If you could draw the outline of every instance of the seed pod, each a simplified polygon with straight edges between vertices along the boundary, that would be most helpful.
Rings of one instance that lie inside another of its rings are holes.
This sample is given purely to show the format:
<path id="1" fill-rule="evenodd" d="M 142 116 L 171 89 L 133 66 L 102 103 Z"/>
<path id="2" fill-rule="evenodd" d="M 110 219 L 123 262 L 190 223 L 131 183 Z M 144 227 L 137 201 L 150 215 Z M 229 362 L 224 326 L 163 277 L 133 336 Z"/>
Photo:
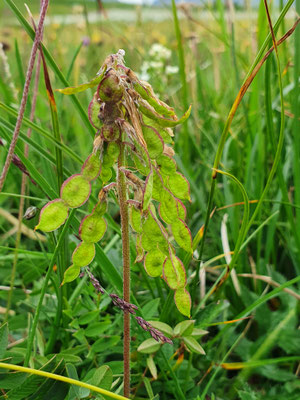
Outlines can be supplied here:
<path id="1" fill-rule="evenodd" d="M 76 208 L 82 206 L 88 199 L 90 195 L 91 191 L 91 185 L 89 181 L 79 174 L 73 175 L 64 182 L 61 188 L 61 192 L 60 193 L 61 197 L 70 208 Z"/>
<path id="2" fill-rule="evenodd" d="M 185 122 L 188 118 L 191 112 L 191 105 L 188 109 L 183 116 L 179 119 L 175 120 L 176 119 L 171 119 L 165 118 L 158 114 L 153 107 L 152 107 L 145 101 L 141 99 L 139 99 L 138 104 L 140 110 L 144 115 L 153 120 L 159 125 L 163 127 L 174 127 Z"/>
<path id="3" fill-rule="evenodd" d="M 189 183 L 185 177 L 181 174 L 181 173 L 177 172 L 175 174 L 171 174 L 168 178 L 168 184 L 169 188 L 174 195 L 178 198 L 182 200 L 190 200 L 190 188 Z"/>
<path id="4" fill-rule="evenodd" d="M 180 219 L 176 219 L 172 224 L 171 227 L 174 238 L 180 247 L 184 249 L 186 251 L 190 253 L 192 252 L 192 238 L 191 233 L 188 227 L 185 222 Z"/>
<path id="5" fill-rule="evenodd" d="M 94 212 L 84 218 L 81 223 L 79 229 L 79 234 L 82 240 L 83 241 L 89 243 L 95 243 L 97 242 L 104 236 L 106 229 L 107 226 L 105 221 L 104 218 L 99 218 L 98 214 Z"/>
<path id="6" fill-rule="evenodd" d="M 101 163 L 98 155 L 96 154 L 91 154 L 86 160 L 83 165 L 81 170 L 81 174 L 86 180 L 91 181 L 97 178 L 100 172 Z"/>
<path id="7" fill-rule="evenodd" d="M 174 298 L 177 309 L 184 315 L 190 318 L 191 300 L 191 298 L 189 292 L 187 291 L 185 287 L 175 290 Z"/>
<path id="8" fill-rule="evenodd" d="M 170 258 L 167 258 L 164 263 L 163 268 L 163 275 L 166 282 L 171 289 L 178 289 L 186 286 L 186 275 L 185 270 L 183 264 L 180 259 L 176 256 L 172 254 L 170 254 Z"/>
<path id="9" fill-rule="evenodd" d="M 80 267 L 76 265 L 71 265 L 64 273 L 64 277 L 63 281 L 61 285 L 63 285 L 66 283 L 68 283 L 74 281 L 79 275 L 80 271 Z"/>
<path id="10" fill-rule="evenodd" d="M 164 260 L 165 262 L 166 257 L 160 250 L 156 249 L 147 253 L 144 260 L 144 267 L 148 275 L 152 277 L 156 277 L 161 276 L 163 268 Z"/>
<path id="11" fill-rule="evenodd" d="M 145 181 L 145 183 L 143 191 L 143 196 L 142 207 L 143 211 L 147 209 L 150 203 L 152 197 L 153 183 L 153 171 L 150 171 L 150 172 Z"/>
<path id="12" fill-rule="evenodd" d="M 89 265 L 93 260 L 95 256 L 95 247 L 94 243 L 90 243 L 82 242 L 76 247 L 72 255 L 72 263 L 78 267 L 83 267 Z"/>
<path id="13" fill-rule="evenodd" d="M 61 226 L 64 223 L 68 216 L 68 212 L 69 206 L 61 199 L 56 199 L 51 201 L 44 206 L 41 211 L 38 224 L 35 229 L 39 229 L 45 232 L 50 232 L 55 230 Z"/>
<path id="14" fill-rule="evenodd" d="M 164 145 L 163 140 L 159 134 L 155 129 L 150 126 L 143 126 L 142 131 L 143 129 L 143 135 L 147 145 L 147 149 L 150 157 L 151 159 L 155 159 L 162 154 L 164 149 Z"/>
<path id="15" fill-rule="evenodd" d="M 120 85 L 120 80 L 116 73 L 113 69 L 111 69 L 102 80 L 99 85 L 97 91 L 97 95 L 102 101 L 107 102 L 118 102 L 122 99 L 123 95 L 123 86 Z"/>
<path id="16" fill-rule="evenodd" d="M 99 118 L 99 114 L 101 118 L 101 112 L 103 112 L 104 108 L 104 103 L 101 102 L 98 97 L 97 92 L 94 95 L 92 100 L 89 105 L 88 110 L 88 116 L 91 123 L 96 129 L 100 129 L 103 125 L 103 121 Z"/>
<path id="17" fill-rule="evenodd" d="M 101 134 L 104 140 L 107 141 L 114 141 L 118 139 L 120 135 L 120 131 L 119 127 L 115 124 L 108 125 L 106 124 L 102 127 L 101 132 Z"/>

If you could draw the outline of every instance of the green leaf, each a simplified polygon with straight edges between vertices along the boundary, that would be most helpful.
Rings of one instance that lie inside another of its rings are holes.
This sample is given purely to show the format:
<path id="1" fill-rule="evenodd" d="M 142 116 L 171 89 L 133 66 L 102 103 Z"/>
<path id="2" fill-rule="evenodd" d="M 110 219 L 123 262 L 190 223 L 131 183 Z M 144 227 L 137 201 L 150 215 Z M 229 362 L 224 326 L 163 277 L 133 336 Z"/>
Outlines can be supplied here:
<path id="1" fill-rule="evenodd" d="M 200 329 L 195 327 L 193 330 L 193 332 L 191 334 L 194 338 L 199 339 L 200 337 L 209 333 L 208 331 Z"/>
<path id="2" fill-rule="evenodd" d="M 90 384 L 99 387 L 106 390 L 110 390 L 113 380 L 113 375 L 112 371 L 109 366 L 105 365 L 101 366 L 102 367 L 97 368 L 91 379 L 87 382 Z"/>
<path id="3" fill-rule="evenodd" d="M 176 221 L 172 223 L 171 227 L 174 238 L 180 247 L 186 251 L 186 252 L 191 253 L 192 251 L 192 239 L 190 231 L 188 227 L 184 221 L 180 219 L 177 219 Z"/>
<path id="4" fill-rule="evenodd" d="M 106 70 L 106 65 L 100 73 L 90 81 L 87 83 L 82 84 L 77 86 L 62 88 L 64 89 L 57 89 L 55 90 L 65 95 L 69 95 L 81 92 L 94 87 L 98 85 L 103 78 L 104 75 Z"/>
<path id="5" fill-rule="evenodd" d="M 152 356 L 150 355 L 147 359 L 147 365 L 151 374 L 155 381 L 157 378 L 157 368 Z"/>
<path id="6" fill-rule="evenodd" d="M 181 173 L 177 172 L 175 174 L 171 174 L 168 179 L 168 182 L 169 188 L 174 195 L 178 198 L 182 200 L 190 200 L 190 188 L 189 183 L 185 177 L 181 174 Z"/>
<path id="7" fill-rule="evenodd" d="M 100 172 L 101 163 L 100 160 L 99 156 L 96 154 L 91 154 L 86 160 L 83 165 L 81 170 L 81 174 L 86 180 L 91 181 L 97 178 Z"/>
<path id="8" fill-rule="evenodd" d="M 174 334 L 173 329 L 167 324 L 163 322 L 159 321 L 148 321 L 152 326 L 162 332 L 165 336 L 170 337 L 172 337 Z"/>
<path id="9" fill-rule="evenodd" d="M 62 284 L 63 286 L 66 282 L 67 283 L 74 281 L 79 275 L 80 271 L 80 267 L 76 265 L 72 265 L 64 272 L 64 276 Z"/>
<path id="10" fill-rule="evenodd" d="M 95 247 L 94 243 L 92 243 L 80 242 L 74 251 L 72 256 L 72 260 L 73 264 L 79 267 L 83 267 L 88 265 L 91 263 L 95 256 Z"/>
<path id="11" fill-rule="evenodd" d="M 68 206 L 72 208 L 76 208 L 82 206 L 88 199 L 90 195 L 91 191 L 91 185 L 89 181 L 79 174 L 75 174 L 70 177 L 66 180 L 64 182 L 61 188 L 60 196 L 65 202 Z"/>
<path id="12" fill-rule="evenodd" d="M 81 238 L 84 242 L 91 243 L 95 243 L 99 241 L 104 235 L 106 231 L 107 226 L 106 222 L 103 218 L 99 218 L 97 214 L 98 213 L 92 213 L 84 218 L 81 223 L 79 229 L 79 234 Z"/>
<path id="13" fill-rule="evenodd" d="M 73 364 L 69 363 L 67 363 L 66 366 L 66 371 L 69 378 L 77 380 L 79 379 L 78 376 L 76 368 Z M 79 387 L 75 385 L 71 385 L 70 387 L 69 394 L 69 399 L 72 400 L 80 399 L 80 387 Z"/>
<path id="14" fill-rule="evenodd" d="M 144 267 L 148 275 L 152 277 L 156 277 L 161 276 L 163 268 L 163 264 L 166 258 L 166 256 L 158 249 L 147 253 L 144 260 Z"/>
<path id="15" fill-rule="evenodd" d="M 178 289 L 184 287 L 186 283 L 186 275 L 185 270 L 183 264 L 179 258 L 177 256 L 171 255 L 171 259 L 169 258 L 165 260 L 163 267 L 163 276 L 166 282 L 171 289 Z"/>
<path id="16" fill-rule="evenodd" d="M 174 334 L 177 336 L 187 336 L 192 334 L 194 327 L 195 320 L 185 320 L 187 321 L 183 321 L 176 325 L 174 329 Z"/>
<path id="17" fill-rule="evenodd" d="M 153 171 L 150 171 L 150 172 L 145 181 L 145 183 L 143 193 L 143 205 L 142 207 L 143 211 L 147 209 L 151 200 L 152 196 L 153 184 Z"/>
<path id="18" fill-rule="evenodd" d="M 201 354 L 201 355 L 205 355 L 205 351 L 204 350 L 200 345 L 194 338 L 190 336 L 185 336 L 187 337 L 183 337 L 183 340 L 185 344 L 192 353 Z"/>
<path id="19" fill-rule="evenodd" d="M 137 351 L 139 351 L 141 353 L 150 354 L 155 352 L 158 351 L 161 345 L 156 341 L 152 338 L 149 338 L 141 343 L 138 348 Z"/>
<path id="20" fill-rule="evenodd" d="M 5 323 L 0 327 L 0 359 L 2 359 L 6 350 L 8 343 L 8 325 L 9 324 Z"/>
<path id="21" fill-rule="evenodd" d="M 175 291 L 174 298 L 177 309 L 184 315 L 188 317 L 190 317 L 191 302 L 191 298 L 189 292 L 184 288 L 186 287 L 181 287 Z"/>
<path id="22" fill-rule="evenodd" d="M 62 199 L 56 199 L 51 201 L 45 205 L 42 209 L 40 213 L 39 222 L 35 229 L 39 229 L 45 232 L 50 232 L 55 230 L 61 226 L 66 220 L 68 216 L 68 211 L 69 207 L 66 204 Z"/>
<path id="23" fill-rule="evenodd" d="M 99 316 L 99 310 L 92 310 L 94 311 L 90 311 L 84 314 L 79 317 L 78 322 L 80 325 L 84 325 L 89 323 L 94 320 Z"/>
<path id="24" fill-rule="evenodd" d="M 142 129 L 143 131 L 143 135 L 147 145 L 147 148 L 149 155 L 151 159 L 155 159 L 163 153 L 163 151 L 164 145 L 163 140 L 159 134 L 153 127 L 149 126 L 143 126 Z"/>

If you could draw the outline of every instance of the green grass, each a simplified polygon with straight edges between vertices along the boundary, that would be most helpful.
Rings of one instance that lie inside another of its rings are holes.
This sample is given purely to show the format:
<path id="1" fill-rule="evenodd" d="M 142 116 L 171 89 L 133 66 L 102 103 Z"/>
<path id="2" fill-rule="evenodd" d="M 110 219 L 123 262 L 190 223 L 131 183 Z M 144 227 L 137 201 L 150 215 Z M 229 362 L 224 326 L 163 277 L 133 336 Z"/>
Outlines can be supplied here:
<path id="1" fill-rule="evenodd" d="M 298 322 L 299 302 L 287 289 L 299 294 L 300 228 L 299 107 L 300 27 L 278 49 L 278 58 L 272 53 L 256 75 L 231 121 L 230 111 L 238 92 L 272 43 L 263 1 L 256 13 L 256 20 L 239 20 L 230 25 L 222 2 L 218 1 L 215 8 L 205 4 L 204 9 L 211 10 L 214 19 L 207 21 L 199 20 L 197 12 L 191 11 L 192 21 L 178 11 L 179 20 L 170 4 L 168 21 L 131 24 L 107 20 L 100 23 L 77 26 L 45 26 L 44 51 L 53 89 L 85 82 L 94 77 L 106 56 L 122 47 L 126 52 L 126 65 L 139 72 L 144 62 L 154 61 L 149 52 L 155 42 L 171 49 L 170 65 L 179 67 L 179 72 L 169 76 L 162 70 L 151 71 L 149 80 L 162 99 L 172 105 L 180 115 L 188 103 L 194 106 L 189 122 L 175 130 L 176 160 L 179 168 L 190 181 L 192 201 L 187 207 L 187 221 L 193 237 L 196 250 L 192 258 L 182 250 L 181 255 L 187 270 L 188 283 L 194 302 L 192 317 L 196 327 L 207 330 L 208 335 L 196 337 L 207 354 L 189 353 L 185 335 L 174 339 L 174 345 L 165 344 L 150 355 L 137 350 L 139 345 L 150 336 L 136 325 L 132 326 L 132 397 L 136 399 L 205 399 L 206 394 L 212 399 L 298 399 L 300 389 L 296 374 L 300 358 Z M 80 213 L 90 213 L 98 191 L 96 186 L 92 193 L 90 205 L 71 215 L 64 229 L 41 242 L 22 235 L 8 321 L 9 341 L 6 328 L 0 328 L 0 358 L 11 364 L 23 365 L 72 378 L 122 394 L 122 316 L 112 305 L 108 295 L 98 296 L 85 277 L 60 288 L 61 274 L 70 264 L 71 255 L 78 242 L 75 235 L 78 230 Z M 56 92 L 57 118 L 50 109 L 42 72 L 34 121 L 29 122 L 30 104 L 26 111 L 16 151 L 37 185 L 29 184 L 25 196 L 25 207 L 34 206 L 42 208 L 48 200 L 57 197 L 57 183 L 80 171 L 80 164 L 91 153 L 94 131 L 87 118 L 87 110 L 92 90 L 68 98 Z M 29 24 L 21 1 L 16 2 L 21 12 L 8 0 L 0 8 L 1 15 L 15 23 L 0 27 L 0 40 L 8 44 L 7 57 L 17 94 L 15 99 L 0 59 L 0 137 L 9 143 L 12 137 L 34 32 Z M 184 319 L 173 304 L 173 295 L 163 281 L 146 276 L 142 263 L 135 264 L 135 242 L 131 242 L 132 302 L 138 305 L 144 319 L 161 321 L 173 328 Z M 12 165 L 0 199 L 0 275 L 0 323 L 4 322 L 16 239 L 15 232 L 5 235 L 15 225 L 1 210 L 17 217 L 20 202 L 21 172 Z M 107 217 L 109 228 L 97 251 L 91 270 L 108 292 L 122 293 L 121 243 L 118 208 L 111 197 Z M 13 375 L 0 369 L 1 396 L 16 387 L 28 390 L 25 399 L 46 398 L 46 393 L 55 393 L 55 399 L 88 398 L 88 389 L 71 387 L 66 383 L 32 376 L 32 385 L 21 375 Z M 300 14 L 300 1 L 288 1 L 281 15 L 273 3 L 271 15 L 277 41 L 294 23 L 285 14 L 294 5 Z M 221 237 L 221 225 L 224 214 L 228 214 L 226 226 L 232 261 L 225 260 Z M 49 11 L 50 15 L 73 12 L 67 3 L 53 1 Z M 237 293 L 230 275 L 222 285 L 227 263 L 235 269 L 241 293 Z M 272 287 L 261 280 L 241 277 L 244 273 L 270 276 L 280 287 Z M 4 164 L 8 146 L 0 148 L 0 167 Z M 32 231 L 37 223 L 38 215 L 32 220 L 22 222 Z M 90 46 L 80 46 L 83 36 L 91 36 Z M 29 2 L 35 16 L 38 10 L 38 2 Z M 24 158 L 24 144 L 29 144 L 29 159 Z M 88 11 L 94 11 L 96 3 L 87 2 Z M 212 179 L 213 167 L 219 170 L 216 179 Z M 25 132 L 32 127 L 32 137 L 28 139 Z M 204 239 L 200 230 L 205 222 Z M 238 320 L 227 325 L 221 322 Z"/>

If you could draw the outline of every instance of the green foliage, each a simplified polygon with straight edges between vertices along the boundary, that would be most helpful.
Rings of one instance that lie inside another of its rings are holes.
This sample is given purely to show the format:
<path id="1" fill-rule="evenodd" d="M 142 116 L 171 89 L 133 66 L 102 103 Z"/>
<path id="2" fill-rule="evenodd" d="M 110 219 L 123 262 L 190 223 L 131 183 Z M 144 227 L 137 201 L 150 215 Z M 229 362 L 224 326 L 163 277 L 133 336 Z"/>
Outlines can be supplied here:
<path id="1" fill-rule="evenodd" d="M 300 387 L 295 373 L 299 362 L 298 304 L 299 280 L 299 212 L 299 26 L 288 40 L 278 46 L 284 99 L 282 109 L 275 57 L 271 54 L 251 84 L 235 114 L 226 138 L 220 140 L 227 116 L 244 78 L 248 78 L 267 49 L 272 46 L 263 1 L 258 9 L 240 10 L 237 19 L 230 19 L 221 1 L 214 7 L 204 2 L 201 9 L 186 8 L 178 20 L 171 21 L 169 10 L 153 7 L 142 11 L 141 21 L 112 22 L 108 8 L 108 19 L 95 24 L 86 11 L 94 12 L 94 2 L 79 2 L 85 7 L 78 11 L 72 9 L 73 1 L 59 2 L 53 0 L 49 12 L 50 17 L 65 11 L 65 25 L 50 22 L 45 28 L 43 46 L 53 88 L 68 86 L 68 82 L 86 82 L 95 74 L 104 55 L 119 47 L 121 35 L 126 54 L 126 63 L 136 71 L 105 65 L 89 83 L 56 91 L 57 113 L 63 144 L 59 141 L 53 128 L 44 83 L 39 85 L 35 117 L 31 123 L 28 105 L 15 152 L 36 184 L 29 183 L 25 192 L 25 208 L 34 206 L 41 211 L 39 217 L 23 221 L 21 243 L 16 253 L 15 229 L 20 199 L 21 172 L 12 164 L 0 201 L 0 322 L 9 321 L 0 327 L 0 357 L 7 363 L 23 365 L 29 341 L 33 337 L 29 365 L 121 393 L 123 376 L 122 315 L 113 305 L 109 293 L 122 293 L 122 259 L 118 201 L 114 184 L 118 170 L 119 142 L 125 142 L 126 162 L 124 166 L 132 232 L 130 245 L 132 302 L 139 307 L 138 314 L 173 341 L 173 345 L 158 343 L 132 319 L 131 348 L 132 397 L 143 399 L 238 399 L 298 400 Z M 31 39 L 35 34 L 26 19 L 22 2 L 7 0 L 0 7 L 5 27 L 1 30 L 12 78 L 7 77 L 2 58 L 0 62 L 0 136 L 5 142 L 0 151 L 0 162 L 2 166 L 13 132 L 31 44 L 20 33 L 10 8 Z M 0 385 L 3 398 L 54 399 L 103 398 L 95 392 L 46 378 L 31 379 L 32 375 L 0 369 Z M 292 27 L 292 21 L 284 16 L 293 3 L 300 14 L 299 1 L 288 0 L 283 7 L 272 4 L 271 15 L 277 41 Z M 227 172 L 216 176 L 207 232 L 200 252 L 215 154 L 220 156 L 219 168 Z M 280 112 L 285 115 L 283 150 L 274 177 L 263 196 L 279 142 Z M 245 200 L 237 185 L 237 180 L 249 198 L 249 217 L 256 216 L 245 237 L 239 233 L 245 210 Z M 106 290 L 104 294 L 96 293 L 88 276 L 77 278 L 87 265 Z M 12 307 L 6 316 L 7 296 L 11 283 L 12 265 L 16 256 L 18 262 L 12 290 Z M 78 12 L 85 16 L 85 24 L 69 25 L 69 14 Z M 230 250 L 236 274 L 224 281 Z M 188 114 L 189 103 L 193 103 L 193 113 L 183 126 L 177 126 Z M 57 177 L 60 173 L 66 189 L 58 193 Z M 29 6 L 36 17 L 40 3 L 33 1 Z M 88 46 L 80 46 L 83 35 L 92 39 Z M 127 9 L 122 17 L 127 18 L 127 12 L 136 20 L 136 10 Z M 63 163 L 61 173 L 56 151 L 61 151 Z M 169 75 L 166 70 L 179 64 L 179 71 Z M 29 158 L 23 156 L 26 142 L 29 146 Z M 151 22 L 143 18 L 144 12 L 154 16 Z M 31 138 L 27 138 L 27 128 L 32 128 Z M 149 65 L 146 77 L 142 65 Z M 38 313 L 37 326 L 32 322 Z M 171 54 L 164 59 L 166 49 Z M 113 102 L 114 106 L 102 107 Z"/>

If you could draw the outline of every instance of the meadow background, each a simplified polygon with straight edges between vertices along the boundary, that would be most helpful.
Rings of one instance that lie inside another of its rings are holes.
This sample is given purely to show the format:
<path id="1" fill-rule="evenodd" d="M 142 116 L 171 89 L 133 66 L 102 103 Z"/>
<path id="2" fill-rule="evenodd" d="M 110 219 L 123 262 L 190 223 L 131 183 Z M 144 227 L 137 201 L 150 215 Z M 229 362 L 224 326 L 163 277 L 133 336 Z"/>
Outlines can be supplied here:
<path id="1" fill-rule="evenodd" d="M 48 9 L 43 41 L 58 68 L 73 86 L 88 81 L 95 76 L 107 55 L 124 48 L 126 64 L 152 85 L 157 94 L 181 115 L 190 103 L 194 107 L 187 123 L 175 129 L 176 160 L 179 168 L 190 181 L 192 201 L 187 207 L 187 222 L 193 237 L 200 239 L 192 259 L 187 262 L 189 288 L 196 288 L 196 304 L 191 319 L 177 335 L 171 330 L 185 318 L 177 312 L 167 286 L 145 275 L 142 263 L 132 265 L 132 292 L 144 318 L 165 323 L 174 344 L 139 347 L 150 336 L 133 323 L 132 331 L 132 399 L 187 399 L 298 400 L 300 395 L 299 275 L 300 265 L 300 133 L 299 116 L 300 28 L 278 48 L 284 110 L 281 103 L 277 60 L 273 53 L 257 74 L 236 113 L 225 144 L 219 168 L 235 177 L 219 174 L 212 204 L 214 212 L 210 219 L 203 247 L 201 241 L 211 186 L 212 168 L 229 111 L 241 86 L 269 32 L 264 3 L 203 2 L 199 5 L 179 4 L 177 23 L 171 3 L 162 1 L 160 6 L 134 6 L 103 2 L 104 13 L 100 13 L 96 1 L 51 1 Z M 60 288 L 60 271 L 70 266 L 70 256 L 78 242 L 75 222 L 67 233 L 63 248 L 55 261 L 42 305 L 29 363 L 32 368 L 42 368 L 122 394 L 122 313 L 113 307 L 108 296 L 98 296 L 85 277 Z M 28 338 L 43 286 L 44 278 L 56 245 L 57 235 L 37 236 L 33 230 L 38 220 L 38 214 L 31 220 L 23 220 L 21 240 L 17 241 L 22 172 L 12 164 L 0 200 L 0 323 L 0 358 L 10 363 L 23 365 L 28 347 Z M 58 193 L 55 154 L 51 116 L 42 71 L 41 73 L 31 139 L 26 139 L 33 84 L 16 150 L 37 185 L 27 182 L 24 210 L 33 205 L 39 209 Z M 4 146 L 0 147 L 0 167 L 4 164 L 20 101 L 32 40 L 6 2 L 0 2 L 0 40 L 3 44 L 0 62 L 0 136 Z M 59 124 L 64 146 L 62 150 L 65 178 L 79 171 L 80 163 L 91 153 L 94 129 L 86 124 L 79 110 L 70 99 L 56 93 Z M 42 381 L 20 373 L 14 375 L 0 369 L 0 398 L 19 399 L 61 399 L 102 398 L 89 390 L 50 380 Z M 121 293 L 121 248 L 118 207 L 111 198 L 109 205 L 109 227 L 91 269 L 107 291 Z M 210 290 L 230 262 L 231 253 L 241 236 L 240 230 L 245 210 L 242 185 L 248 196 L 251 216 L 268 181 L 282 135 L 284 140 L 276 170 L 259 209 L 240 246 L 233 279 L 228 279 L 215 293 Z M 300 11 L 300 1 L 268 2 L 274 25 L 284 7 L 290 10 L 280 21 L 276 34 L 277 40 L 292 27 Z M 47 61 L 53 89 L 64 87 L 57 70 Z M 86 113 L 93 90 L 76 95 Z M 37 21 L 40 1 L 29 1 L 28 6 Z M 24 17 L 29 19 L 23 2 L 18 0 L 16 4 Z M 29 145 L 29 164 L 22 158 L 26 141 Z M 136 258 L 132 242 L 132 261 Z"/>

